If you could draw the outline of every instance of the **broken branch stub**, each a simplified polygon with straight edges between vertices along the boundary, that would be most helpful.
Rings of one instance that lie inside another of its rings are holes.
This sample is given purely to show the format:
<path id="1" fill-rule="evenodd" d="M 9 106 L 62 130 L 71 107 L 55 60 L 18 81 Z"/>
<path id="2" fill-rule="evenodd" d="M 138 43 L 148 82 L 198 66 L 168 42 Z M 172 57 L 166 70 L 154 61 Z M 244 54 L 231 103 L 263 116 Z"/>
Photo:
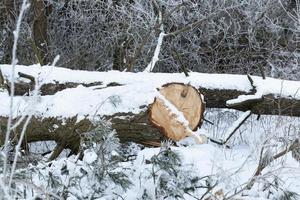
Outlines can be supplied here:
<path id="1" fill-rule="evenodd" d="M 149 120 L 153 125 L 159 129 L 162 134 L 175 141 L 178 141 L 188 136 L 194 136 L 198 143 L 202 143 L 206 142 L 206 139 L 200 137 L 192 131 L 196 129 L 201 126 L 203 119 L 203 115 L 205 107 L 204 102 L 202 96 L 197 89 L 190 85 L 179 83 L 168 83 L 170 84 L 163 85 L 154 101 L 151 105 L 149 109 Z"/>

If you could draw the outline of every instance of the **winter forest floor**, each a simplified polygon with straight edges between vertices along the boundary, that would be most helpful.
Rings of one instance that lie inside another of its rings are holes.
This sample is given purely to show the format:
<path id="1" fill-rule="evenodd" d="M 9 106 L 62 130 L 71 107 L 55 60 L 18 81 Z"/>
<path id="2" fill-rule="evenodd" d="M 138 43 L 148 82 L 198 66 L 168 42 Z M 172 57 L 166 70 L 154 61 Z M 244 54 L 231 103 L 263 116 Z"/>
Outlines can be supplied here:
<path id="1" fill-rule="evenodd" d="M 201 145 L 196 144 L 192 138 L 187 138 L 174 145 L 165 144 L 160 148 L 150 148 L 132 143 L 120 144 L 113 131 L 106 125 L 101 126 L 99 130 L 93 132 L 94 136 L 100 133 L 103 138 L 98 144 L 95 138 L 84 144 L 86 149 L 82 161 L 76 156 L 67 157 L 62 155 L 54 161 L 46 162 L 47 155 L 24 167 L 19 167 L 16 173 L 14 189 L 16 197 L 30 199 L 37 197 L 52 199 L 172 199 L 180 198 L 189 199 L 299 199 L 300 189 L 300 170 L 299 163 L 289 153 L 273 161 L 268 162 L 272 156 L 284 149 L 291 138 L 299 137 L 299 119 L 295 117 L 277 116 L 268 116 L 262 115 L 258 121 L 256 115 L 252 115 L 238 130 L 228 142 L 229 148 L 211 143 Z M 156 95 L 156 89 L 167 82 L 176 82 L 189 83 L 199 89 L 199 86 L 245 90 L 250 90 L 251 86 L 245 75 L 207 75 L 193 72 L 188 78 L 181 74 L 167 74 L 131 73 L 111 71 L 105 72 L 74 71 L 70 69 L 35 66 L 16 66 L 16 75 L 20 71 L 38 78 L 38 84 L 71 82 L 88 83 L 99 81 L 103 82 L 101 86 L 86 87 L 82 85 L 60 91 L 53 95 L 34 95 L 14 97 L 13 117 L 26 115 L 30 113 L 36 116 L 64 118 L 76 116 L 80 118 L 110 115 L 121 112 L 127 112 L 137 113 L 145 109 L 144 105 L 152 103 Z M 226 109 L 206 109 L 204 117 L 215 124 L 205 122 L 196 134 L 204 134 L 210 138 L 225 139 L 231 126 L 241 116 L 242 112 Z M 300 83 L 293 81 L 285 81 L 268 78 L 264 83 L 259 77 L 253 77 L 257 85 L 257 89 L 263 93 L 271 92 L 299 98 L 298 90 Z M 7 91 L 3 89 L 0 92 L 0 116 L 8 116 L 10 99 Z M 37 152 L 53 148 L 53 143 L 41 142 L 30 144 L 30 151 Z M 263 169 L 258 176 L 252 177 L 262 159 L 266 159 L 267 167 Z M 4 78 L 10 78 L 9 65 L 0 65 Z M 120 84 L 114 87 L 106 87 L 112 81 Z M 253 179 L 255 181 L 249 190 L 245 189 Z M 114 158 L 122 157 L 121 161 Z"/>

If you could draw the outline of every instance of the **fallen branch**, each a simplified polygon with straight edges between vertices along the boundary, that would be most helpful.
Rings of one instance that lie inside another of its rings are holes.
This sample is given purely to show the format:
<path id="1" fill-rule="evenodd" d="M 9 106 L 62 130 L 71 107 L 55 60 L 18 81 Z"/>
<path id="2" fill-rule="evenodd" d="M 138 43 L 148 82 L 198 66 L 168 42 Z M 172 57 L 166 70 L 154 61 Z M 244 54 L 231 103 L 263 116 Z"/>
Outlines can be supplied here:
<path id="1" fill-rule="evenodd" d="M 295 139 L 286 149 L 270 157 L 266 158 L 263 155 L 264 148 L 262 148 L 261 153 L 260 160 L 258 165 L 253 176 L 249 182 L 246 186 L 246 187 L 249 191 L 253 186 L 255 182 L 256 181 L 258 176 L 260 176 L 262 172 L 270 163 L 292 151 L 297 148 L 300 148 L 300 143 L 299 139 Z"/>
<path id="2" fill-rule="evenodd" d="M 229 140 L 240 127 L 251 115 L 251 111 L 247 111 L 241 115 L 233 124 L 230 128 L 226 131 L 225 136 L 226 139 L 223 142 L 223 144 L 226 144 Z"/>
<path id="3" fill-rule="evenodd" d="M 258 165 L 254 173 L 254 174 L 250 179 L 246 185 L 236 192 L 228 197 L 224 198 L 224 200 L 229 200 L 233 198 L 235 196 L 242 193 L 243 191 L 247 190 L 251 190 L 251 189 L 255 183 L 259 178 L 259 177 L 264 169 L 272 162 L 279 158 L 296 149 L 300 148 L 300 143 L 299 139 L 295 139 L 287 148 L 280 152 L 272 156 L 266 158 L 263 153 L 264 149 L 264 148 L 261 149 L 260 158 Z"/>
<path id="4" fill-rule="evenodd" d="M 257 93 L 257 90 L 253 80 L 249 74 L 247 74 L 247 78 L 249 81 L 252 87 L 252 88 L 249 93 L 248 93 L 245 95 L 240 95 L 238 98 L 229 100 L 226 102 L 227 106 L 231 107 L 232 108 L 241 108 L 246 107 L 250 105 L 254 105 L 262 101 L 263 99 L 263 98 L 262 94 Z"/>

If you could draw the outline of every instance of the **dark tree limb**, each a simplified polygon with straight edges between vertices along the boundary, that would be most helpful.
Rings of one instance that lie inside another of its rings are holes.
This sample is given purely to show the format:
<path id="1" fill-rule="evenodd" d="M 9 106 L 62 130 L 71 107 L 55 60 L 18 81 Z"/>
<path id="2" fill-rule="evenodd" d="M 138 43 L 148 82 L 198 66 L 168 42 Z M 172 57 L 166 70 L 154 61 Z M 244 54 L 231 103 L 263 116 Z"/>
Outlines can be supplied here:
<path id="1" fill-rule="evenodd" d="M 71 154 L 77 154 L 79 151 L 81 138 L 83 134 L 93 129 L 96 125 L 88 119 L 84 119 L 78 122 L 77 121 L 77 116 L 65 119 L 60 119 L 53 117 L 45 118 L 33 117 L 28 126 L 25 134 L 26 144 L 34 142 L 49 141 L 54 141 L 57 145 L 51 155 L 50 160 L 54 159 L 61 153 L 62 149 L 67 149 L 71 150 Z M 152 127 L 148 119 L 148 112 L 145 111 L 138 114 L 128 113 L 117 113 L 111 116 L 105 116 L 104 119 L 110 121 L 113 129 L 115 129 L 121 142 L 123 143 L 128 142 L 133 142 L 145 145 L 146 146 L 160 146 L 161 142 L 167 139 L 162 135 L 158 129 Z M 22 122 L 17 128 L 13 130 L 12 139 L 12 144 L 17 144 L 24 122 Z M 0 117 L 0 133 L 5 133 L 8 117 Z M 4 144 L 4 134 L 0 134 L 0 145 Z M 18 120 L 19 119 L 15 119 L 14 123 Z"/>
<path id="2" fill-rule="evenodd" d="M 247 77 L 252 87 L 252 90 L 250 91 L 251 93 L 249 94 L 255 94 L 257 92 L 256 87 L 254 84 L 254 82 L 250 75 L 248 74 L 247 73 Z"/>
<path id="3" fill-rule="evenodd" d="M 241 126 L 241 125 L 245 123 L 247 119 L 251 116 L 251 112 L 247 112 L 249 113 L 245 113 L 245 116 L 244 114 L 236 121 L 237 123 L 236 125 L 234 122 L 234 126 L 230 133 L 229 133 L 227 137 L 224 141 L 223 144 L 226 144 L 229 140 L 234 134 Z"/>
<path id="4" fill-rule="evenodd" d="M 54 149 L 49 159 L 49 161 L 51 161 L 57 158 L 65 148 L 64 144 L 62 143 L 63 144 L 58 144 Z"/>

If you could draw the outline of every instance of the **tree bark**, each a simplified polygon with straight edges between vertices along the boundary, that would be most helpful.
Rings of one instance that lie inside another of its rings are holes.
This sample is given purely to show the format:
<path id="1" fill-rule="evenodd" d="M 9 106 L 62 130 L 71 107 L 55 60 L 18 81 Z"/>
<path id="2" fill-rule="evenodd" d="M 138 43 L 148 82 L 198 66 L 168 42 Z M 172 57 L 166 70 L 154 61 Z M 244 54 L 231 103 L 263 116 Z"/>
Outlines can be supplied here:
<path id="1" fill-rule="evenodd" d="M 4 86 L 4 79 L 1 69 L 0 70 L 0 88 Z"/>
<path id="2" fill-rule="evenodd" d="M 72 154 L 78 153 L 80 149 L 80 141 L 86 132 L 93 130 L 97 124 L 95 124 L 88 119 L 84 119 L 78 122 L 77 121 L 77 116 L 66 119 L 60 119 L 53 117 L 44 118 L 38 117 L 33 117 L 26 130 L 25 139 L 23 145 L 27 146 L 28 143 L 44 141 L 55 141 L 57 145 L 53 151 L 54 151 L 49 160 L 55 159 L 60 153 L 60 149 L 70 149 Z M 112 125 L 112 129 L 115 129 L 121 142 L 134 142 L 148 146 L 160 146 L 161 141 L 168 139 L 160 133 L 159 129 L 152 127 L 148 119 L 148 111 L 143 111 L 138 114 L 126 113 L 118 113 L 111 116 L 104 116 L 106 120 L 110 121 Z M 0 147 L 4 142 L 4 135 L 6 128 L 8 117 L 0 117 Z M 13 130 L 12 138 L 12 144 L 16 144 L 23 127 L 23 122 L 17 128 Z M 16 122 L 18 118 L 13 121 Z"/>
<path id="3" fill-rule="evenodd" d="M 47 19 L 51 12 L 51 5 L 46 5 L 47 1 L 41 0 L 32 0 L 32 4 L 34 16 L 33 27 L 33 39 L 34 41 L 32 45 L 36 55 L 38 61 L 41 65 L 45 65 L 46 64 L 50 61 L 49 57 L 48 46 L 48 35 L 47 31 L 48 25 L 48 19 Z"/>
<path id="4" fill-rule="evenodd" d="M 102 82 L 95 82 L 87 84 L 85 83 L 80 83 L 70 82 L 64 83 L 54 82 L 56 83 L 51 83 L 43 84 L 40 88 L 40 93 L 42 96 L 47 95 L 53 95 L 56 93 L 65 89 L 71 88 L 75 88 L 80 85 L 82 85 L 86 87 L 97 86 L 103 85 L 102 84 Z M 17 82 L 19 83 L 15 83 L 15 93 L 13 93 L 17 96 L 20 96 L 29 95 L 31 91 L 33 91 L 35 86 L 34 85 L 32 82 Z M 9 93 L 10 91 L 10 83 L 9 82 L 7 86 Z"/>
<path id="5" fill-rule="evenodd" d="M 4 8 L 1 9 L 2 13 L 1 14 L 1 23 L 1 27 L 3 27 L 3 32 L 5 29 L 6 35 L 3 42 L 4 43 L 3 48 L 4 46 L 4 55 L 1 61 L 1 63 L 11 63 L 12 59 L 13 38 L 13 32 L 15 24 L 15 20 L 16 20 L 15 16 L 17 16 L 17 13 L 15 13 L 15 6 L 14 1 L 10 0 L 4 0 Z M 2 21 L 3 19 L 3 23 Z"/>

